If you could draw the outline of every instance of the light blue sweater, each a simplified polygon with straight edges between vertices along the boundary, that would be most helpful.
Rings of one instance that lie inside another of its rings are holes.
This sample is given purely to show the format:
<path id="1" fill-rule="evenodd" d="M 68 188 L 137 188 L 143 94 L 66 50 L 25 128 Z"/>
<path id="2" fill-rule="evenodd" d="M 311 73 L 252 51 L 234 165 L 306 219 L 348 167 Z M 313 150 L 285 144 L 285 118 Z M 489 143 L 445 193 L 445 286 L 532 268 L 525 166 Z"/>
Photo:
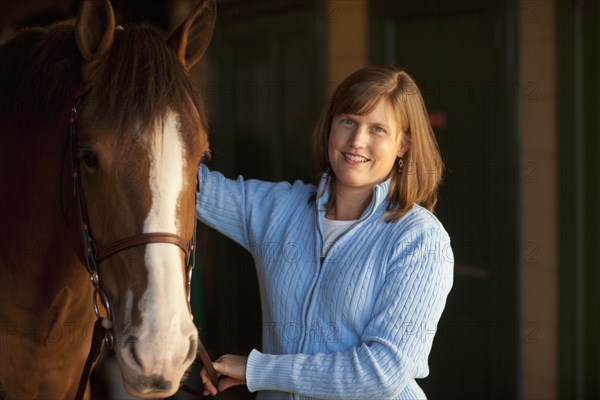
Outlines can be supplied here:
<path id="1" fill-rule="evenodd" d="M 372 201 L 360 219 L 337 240 L 326 255 L 322 254 L 322 226 L 329 190 L 319 190 L 317 203 L 308 200 L 317 190 L 315 186 L 302 183 L 270 183 L 245 179 L 230 180 L 202 165 L 200 171 L 200 192 L 198 196 L 198 216 L 201 221 L 223 233 L 250 251 L 254 258 L 261 294 L 263 329 L 262 352 L 254 349 L 249 356 L 246 377 L 249 391 L 260 391 L 258 399 L 413 399 L 426 397 L 414 379 L 428 376 L 428 359 L 437 325 L 453 282 L 453 258 L 449 236 L 434 215 L 417 205 L 397 222 L 387 223 L 382 220 L 386 210 L 389 181 L 376 186 Z M 325 189 L 326 177 L 321 180 L 320 189 Z"/>

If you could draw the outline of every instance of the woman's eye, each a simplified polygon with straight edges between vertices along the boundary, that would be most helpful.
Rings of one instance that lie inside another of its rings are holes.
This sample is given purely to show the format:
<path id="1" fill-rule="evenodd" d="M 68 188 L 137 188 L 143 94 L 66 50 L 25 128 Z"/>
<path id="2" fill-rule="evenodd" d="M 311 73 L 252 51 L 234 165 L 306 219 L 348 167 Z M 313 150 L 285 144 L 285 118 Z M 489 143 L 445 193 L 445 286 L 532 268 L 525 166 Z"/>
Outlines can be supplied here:
<path id="1" fill-rule="evenodd" d="M 81 154 L 81 159 L 87 168 L 94 169 L 98 168 L 98 159 L 96 155 L 93 151 L 89 150 L 83 150 Z"/>
<path id="2" fill-rule="evenodd" d="M 345 125 L 351 126 L 354 125 L 354 121 L 353 121 L 349 119 L 343 119 L 342 122 Z"/>
<path id="3" fill-rule="evenodd" d="M 377 134 L 383 134 L 387 133 L 384 128 L 379 127 L 375 126 L 377 127 L 373 127 L 373 131 Z"/>

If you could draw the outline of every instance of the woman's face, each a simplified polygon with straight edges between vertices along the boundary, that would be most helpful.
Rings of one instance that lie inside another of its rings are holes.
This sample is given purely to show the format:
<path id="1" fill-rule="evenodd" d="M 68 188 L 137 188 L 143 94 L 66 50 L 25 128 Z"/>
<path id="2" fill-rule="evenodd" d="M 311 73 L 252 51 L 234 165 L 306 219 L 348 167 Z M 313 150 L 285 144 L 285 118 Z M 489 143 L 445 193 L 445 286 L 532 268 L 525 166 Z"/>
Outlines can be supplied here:
<path id="1" fill-rule="evenodd" d="M 329 139 L 328 150 L 329 159 L 336 178 L 337 189 L 352 188 L 371 188 L 375 185 L 386 180 L 395 165 L 396 158 L 403 155 L 409 145 L 402 145 L 403 135 L 395 120 L 391 109 L 386 101 L 380 100 L 372 111 L 366 115 L 341 114 L 333 117 Z"/>

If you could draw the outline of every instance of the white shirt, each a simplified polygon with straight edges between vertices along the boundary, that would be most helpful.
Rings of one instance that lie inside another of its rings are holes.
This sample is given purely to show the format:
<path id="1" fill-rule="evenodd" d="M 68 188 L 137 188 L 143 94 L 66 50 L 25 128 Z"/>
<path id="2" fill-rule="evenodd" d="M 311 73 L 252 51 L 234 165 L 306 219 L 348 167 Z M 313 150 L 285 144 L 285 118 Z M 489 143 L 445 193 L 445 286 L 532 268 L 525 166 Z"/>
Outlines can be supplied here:
<path id="1" fill-rule="evenodd" d="M 324 235 L 323 240 L 323 256 L 325 256 L 329 250 L 332 244 L 336 241 L 338 237 L 349 229 L 357 220 L 332 220 L 324 217 L 324 227 L 323 231 Z"/>

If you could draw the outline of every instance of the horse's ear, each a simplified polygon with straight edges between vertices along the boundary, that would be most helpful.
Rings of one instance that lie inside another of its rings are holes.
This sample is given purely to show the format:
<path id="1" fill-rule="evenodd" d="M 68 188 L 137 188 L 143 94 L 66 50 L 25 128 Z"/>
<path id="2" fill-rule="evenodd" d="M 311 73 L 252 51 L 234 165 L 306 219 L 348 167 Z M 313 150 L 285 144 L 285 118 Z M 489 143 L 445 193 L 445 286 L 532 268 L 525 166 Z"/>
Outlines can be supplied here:
<path id="1" fill-rule="evenodd" d="M 173 33 L 167 41 L 170 46 L 174 48 L 181 63 L 188 70 L 197 62 L 201 59 L 207 48 L 210 42 L 216 21 L 216 4 L 215 0 L 201 0 L 194 8 L 186 20 Z"/>
<path id="2" fill-rule="evenodd" d="M 112 46 L 114 38 L 115 24 L 115 20 L 113 10 L 108 0 L 83 0 L 79 8 L 76 23 L 75 33 L 77 44 L 85 61 L 89 63 L 99 60 L 108 52 Z"/>

